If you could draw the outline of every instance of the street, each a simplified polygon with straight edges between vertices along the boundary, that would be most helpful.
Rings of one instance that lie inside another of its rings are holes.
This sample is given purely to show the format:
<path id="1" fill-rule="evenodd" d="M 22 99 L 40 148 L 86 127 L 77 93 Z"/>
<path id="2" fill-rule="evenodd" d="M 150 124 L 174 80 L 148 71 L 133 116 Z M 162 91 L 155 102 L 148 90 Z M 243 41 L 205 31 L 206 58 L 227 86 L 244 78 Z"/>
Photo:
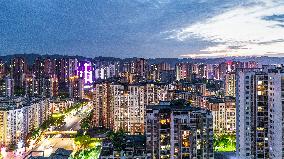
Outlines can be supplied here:
<path id="1" fill-rule="evenodd" d="M 34 149 L 33 147 L 33 151 L 44 151 L 44 156 L 46 157 L 50 156 L 51 153 L 55 152 L 57 148 L 63 148 L 69 150 L 73 150 L 74 148 L 74 143 L 72 138 L 64 138 L 61 134 L 57 134 L 59 135 L 56 135 L 51 138 L 47 138 L 39 143 Z M 92 108 L 92 104 L 90 101 L 89 103 L 81 108 L 77 111 L 74 110 L 67 115 L 66 116 L 64 121 L 65 123 L 63 126 L 56 128 L 53 129 L 53 131 L 76 131 L 80 129 L 80 121 L 88 115 Z"/>
<path id="2" fill-rule="evenodd" d="M 64 119 L 65 124 L 62 126 L 54 129 L 54 130 L 63 131 L 69 130 L 76 131 L 80 129 L 80 121 L 84 118 L 85 118 L 92 108 L 92 102 L 89 102 L 88 104 L 84 106 L 80 109 L 77 111 L 74 110 L 67 115 L 65 117 L 65 121 Z"/>
<path id="3" fill-rule="evenodd" d="M 44 157 L 48 157 L 49 156 L 53 153 L 59 148 L 63 148 L 67 150 L 74 150 L 75 146 L 74 143 L 73 138 L 67 138 L 60 134 L 58 134 L 51 137 L 46 136 L 35 146 L 31 150 L 26 153 L 20 153 L 16 152 L 16 153 L 11 152 L 7 152 L 4 157 L 4 159 L 22 159 L 32 151 L 43 151 L 44 153 Z M 80 129 L 80 121 L 85 118 L 92 109 L 92 102 L 87 102 L 89 103 L 76 111 L 74 110 L 67 114 L 65 114 L 64 125 L 58 127 L 54 127 L 50 130 L 55 131 L 76 131 Z M 20 150 L 24 152 L 24 149 Z M 38 153 L 40 155 L 43 153 Z"/>
<path id="4" fill-rule="evenodd" d="M 44 151 L 44 157 L 48 157 L 49 156 L 53 153 L 59 148 L 63 148 L 67 150 L 74 150 L 74 142 L 72 138 L 61 138 L 61 136 L 57 136 L 57 134 L 55 137 L 46 139 L 39 144 L 33 151 Z"/>

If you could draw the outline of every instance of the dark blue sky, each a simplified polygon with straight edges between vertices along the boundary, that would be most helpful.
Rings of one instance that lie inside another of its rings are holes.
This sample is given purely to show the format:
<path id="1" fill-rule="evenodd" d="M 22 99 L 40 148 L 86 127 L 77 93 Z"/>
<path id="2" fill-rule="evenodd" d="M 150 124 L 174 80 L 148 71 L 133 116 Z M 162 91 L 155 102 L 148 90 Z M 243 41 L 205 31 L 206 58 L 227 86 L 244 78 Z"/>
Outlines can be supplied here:
<path id="1" fill-rule="evenodd" d="M 0 0 L 0 54 L 3 55 L 17 53 L 62 54 L 75 55 L 82 55 L 90 57 L 99 56 L 131 57 L 135 56 L 150 57 L 178 57 L 185 54 L 203 54 L 202 50 L 225 43 L 224 41 L 220 41 L 210 38 L 206 32 L 200 32 L 190 28 L 200 24 L 202 29 L 206 29 L 207 21 L 215 17 L 226 13 L 237 8 L 244 8 L 253 9 L 253 7 L 268 5 L 265 0 L 258 3 L 254 1 L 240 0 Z M 266 18 L 262 18 L 263 21 L 270 21 L 274 19 L 283 23 L 281 16 L 270 15 L 269 13 Z M 187 28 L 192 29 L 187 32 Z M 274 38 L 268 40 L 278 40 Z M 207 49 L 206 53 L 211 53 Z M 209 33 L 211 21 L 209 24 Z"/>

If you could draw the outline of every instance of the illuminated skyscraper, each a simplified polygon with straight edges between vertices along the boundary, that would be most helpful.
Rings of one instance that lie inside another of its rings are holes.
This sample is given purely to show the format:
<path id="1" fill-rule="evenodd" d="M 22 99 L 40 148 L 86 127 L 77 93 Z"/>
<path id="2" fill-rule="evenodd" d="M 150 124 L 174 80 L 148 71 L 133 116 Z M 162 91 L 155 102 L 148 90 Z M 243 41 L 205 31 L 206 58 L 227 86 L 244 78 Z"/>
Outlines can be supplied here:
<path id="1" fill-rule="evenodd" d="M 283 105 L 284 75 L 282 69 L 268 69 L 264 68 L 262 69 L 239 69 L 236 76 L 237 80 L 236 102 L 237 112 L 237 157 L 244 159 L 250 159 L 255 158 L 259 159 L 274 158 L 283 158 L 283 145 L 284 141 L 283 139 L 284 133 L 283 128 L 284 110 Z"/>
<path id="2" fill-rule="evenodd" d="M 213 125 L 214 133 L 217 134 L 234 134 L 236 131 L 236 110 L 235 99 L 231 97 L 222 98 L 212 97 L 208 99 L 208 104 L 207 108 L 211 111 L 212 111 L 213 119 Z"/>
<path id="3" fill-rule="evenodd" d="M 45 58 L 43 64 L 44 62 L 44 70 L 43 68 L 44 74 L 45 76 L 49 76 L 55 74 L 55 65 L 54 61 L 56 60 L 52 60 L 49 58 Z"/>
<path id="4" fill-rule="evenodd" d="M 94 125 L 96 127 L 103 127 L 111 129 L 113 129 L 113 115 L 112 117 L 113 112 L 112 108 L 110 106 L 111 95 L 110 92 L 110 84 L 107 82 L 103 82 L 101 83 L 95 83 L 94 88 L 94 117 L 93 115 Z"/>
<path id="5" fill-rule="evenodd" d="M 168 102 L 163 102 L 158 105 L 154 105 L 147 106 L 145 123 L 146 122 L 145 128 L 146 138 L 146 145 L 147 155 L 152 158 L 184 158 L 193 159 L 197 158 L 208 159 L 214 159 L 213 148 L 213 136 L 212 115 L 210 111 L 205 109 L 182 105 L 171 104 Z"/>
<path id="6" fill-rule="evenodd" d="M 225 75 L 225 96 L 230 96 L 235 97 L 236 95 L 236 82 L 235 73 L 231 72 L 226 74 Z"/>
<path id="7" fill-rule="evenodd" d="M 3 78 L 4 77 L 6 73 L 5 62 L 0 59 L 0 78 Z"/>
<path id="8" fill-rule="evenodd" d="M 73 77 L 77 75 L 76 72 L 77 74 L 78 66 L 78 60 L 75 58 L 69 58 L 68 61 L 68 67 L 67 65 L 68 70 L 68 74 L 67 75 L 70 81 L 70 77 Z"/>
<path id="9" fill-rule="evenodd" d="M 190 74 L 192 73 L 192 69 L 191 64 L 187 63 L 179 63 L 177 64 L 176 65 L 176 80 L 190 80 Z"/>
<path id="10" fill-rule="evenodd" d="M 137 75 L 137 76 L 146 77 L 146 60 L 143 58 L 139 58 L 137 59 L 136 59 L 132 61 L 131 62 L 130 69 L 130 73 Z"/>
<path id="11" fill-rule="evenodd" d="M 14 81 L 12 78 L 8 77 L 7 77 L 5 79 L 5 94 L 7 97 L 11 97 L 14 96 L 14 84 L 15 86 Z"/>
<path id="12" fill-rule="evenodd" d="M 90 85 L 92 84 L 94 80 L 93 79 L 93 71 L 94 69 L 91 62 L 89 61 L 80 61 L 79 63 L 78 61 L 78 65 L 77 76 L 78 76 L 84 80 L 84 85 Z"/>
<path id="13" fill-rule="evenodd" d="M 14 80 L 16 89 L 18 89 L 22 87 L 23 87 L 23 86 L 25 75 L 27 72 L 27 63 L 25 59 L 23 58 L 14 58 L 13 60 L 12 58 L 11 65 L 11 76 Z"/>
<path id="14" fill-rule="evenodd" d="M 72 98 L 79 99 L 83 99 L 84 95 L 84 83 L 83 79 L 79 78 L 77 77 L 79 76 L 73 76 L 75 77 L 70 77 L 69 84 L 70 82 L 69 87 L 69 97 Z"/>

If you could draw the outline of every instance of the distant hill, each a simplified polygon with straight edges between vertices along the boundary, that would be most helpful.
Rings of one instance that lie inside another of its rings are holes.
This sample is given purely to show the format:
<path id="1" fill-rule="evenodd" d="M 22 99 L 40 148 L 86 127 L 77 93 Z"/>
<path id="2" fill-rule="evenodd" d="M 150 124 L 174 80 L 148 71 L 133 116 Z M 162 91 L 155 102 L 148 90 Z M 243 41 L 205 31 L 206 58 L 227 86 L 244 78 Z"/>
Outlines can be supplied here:
<path id="1" fill-rule="evenodd" d="M 29 64 L 33 63 L 34 62 L 36 58 L 49 58 L 53 59 L 66 58 L 77 58 L 79 60 L 89 59 L 90 58 L 86 58 L 82 56 L 69 56 L 56 54 L 52 55 L 45 54 L 47 55 L 31 54 L 12 54 L 14 55 L 10 55 L 0 56 L 0 60 L 1 59 L 7 62 L 12 61 L 10 60 L 16 57 L 21 57 L 26 59 Z"/>
<path id="2" fill-rule="evenodd" d="M 151 64 L 160 63 L 165 62 L 170 64 L 173 66 L 177 63 L 181 62 L 200 63 L 212 64 L 216 64 L 230 60 L 239 61 L 243 62 L 246 61 L 255 61 L 261 64 L 284 64 L 284 57 L 269 57 L 265 56 L 257 57 L 252 56 L 248 57 L 236 57 L 216 58 L 157 58 L 153 58 L 147 59 L 148 63 Z M 25 58 L 28 62 L 29 64 L 33 63 L 35 59 L 39 57 L 44 58 L 58 59 L 61 58 L 76 58 L 79 60 L 85 60 L 106 61 L 130 61 L 137 58 L 137 57 L 121 59 L 122 58 L 108 57 L 103 57 L 101 56 L 93 58 L 88 58 L 81 56 L 72 56 L 55 54 L 53 55 L 45 54 L 47 55 L 31 54 L 12 54 L 14 55 L 10 55 L 0 56 L 0 60 L 1 59 L 7 62 L 11 61 L 11 59 L 17 57 L 21 57 Z"/>

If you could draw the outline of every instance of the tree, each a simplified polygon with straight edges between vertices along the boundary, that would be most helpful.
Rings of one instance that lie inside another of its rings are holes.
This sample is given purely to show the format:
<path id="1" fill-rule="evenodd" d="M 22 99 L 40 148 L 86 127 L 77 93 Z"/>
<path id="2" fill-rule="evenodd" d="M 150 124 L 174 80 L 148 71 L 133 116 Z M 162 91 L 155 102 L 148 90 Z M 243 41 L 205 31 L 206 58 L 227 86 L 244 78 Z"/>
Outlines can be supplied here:
<path id="1" fill-rule="evenodd" d="M 39 137 L 41 129 L 40 131 L 40 128 L 33 128 L 31 132 L 31 138 L 33 139 L 37 139 L 35 138 Z"/>
<path id="2" fill-rule="evenodd" d="M 13 151 L 16 150 L 17 146 L 15 142 L 13 142 L 9 145 L 9 149 Z"/>
<path id="3" fill-rule="evenodd" d="M 82 159 L 89 158 L 87 159 L 99 158 L 100 153 L 101 149 L 101 146 L 99 146 L 92 148 L 88 149 L 84 149 L 76 152 L 74 155 L 74 156 L 71 157 L 71 159 Z"/>
<path id="4" fill-rule="evenodd" d="M 25 91 L 24 90 L 22 87 L 18 87 L 18 86 L 14 88 L 14 94 L 17 96 L 23 96 Z"/>
<path id="5" fill-rule="evenodd" d="M 214 151 L 235 151 L 236 145 L 236 138 L 235 134 L 223 134 L 221 135 L 214 135 Z"/>
<path id="6" fill-rule="evenodd" d="M 89 124 L 91 123 L 85 120 L 82 120 L 81 125 L 81 129 L 83 129 L 85 131 L 89 129 L 91 125 Z"/>
<path id="7" fill-rule="evenodd" d="M 183 99 L 179 99 L 171 101 L 171 103 L 169 104 L 176 106 L 177 106 L 181 107 L 186 106 L 191 104 L 187 101 Z"/>
<path id="8" fill-rule="evenodd" d="M 30 146 L 31 133 L 28 133 L 26 137 L 25 138 L 24 142 L 25 148 Z M 0 159 L 1 159 L 1 158 L 0 157 Z"/>
<path id="9" fill-rule="evenodd" d="M 87 116 L 88 117 L 84 118 L 81 122 L 81 126 L 80 124 L 81 128 L 82 129 L 85 131 L 86 131 L 92 127 L 93 111 L 94 113 L 93 109 Z"/>
<path id="10" fill-rule="evenodd" d="M 120 130 L 116 132 L 110 132 L 107 134 L 107 138 L 113 143 L 114 149 L 118 151 L 125 150 L 126 146 L 126 133 L 122 130 Z"/>
<path id="11" fill-rule="evenodd" d="M 221 147 L 225 148 L 229 146 L 229 140 L 224 134 L 222 137 L 221 135 L 220 141 L 221 145 L 219 146 L 223 146 Z"/>
<path id="12" fill-rule="evenodd" d="M 76 145 L 81 148 L 84 149 L 88 147 L 88 146 L 92 141 L 90 136 L 86 135 L 81 135 L 83 136 L 77 136 L 74 140 Z"/>

